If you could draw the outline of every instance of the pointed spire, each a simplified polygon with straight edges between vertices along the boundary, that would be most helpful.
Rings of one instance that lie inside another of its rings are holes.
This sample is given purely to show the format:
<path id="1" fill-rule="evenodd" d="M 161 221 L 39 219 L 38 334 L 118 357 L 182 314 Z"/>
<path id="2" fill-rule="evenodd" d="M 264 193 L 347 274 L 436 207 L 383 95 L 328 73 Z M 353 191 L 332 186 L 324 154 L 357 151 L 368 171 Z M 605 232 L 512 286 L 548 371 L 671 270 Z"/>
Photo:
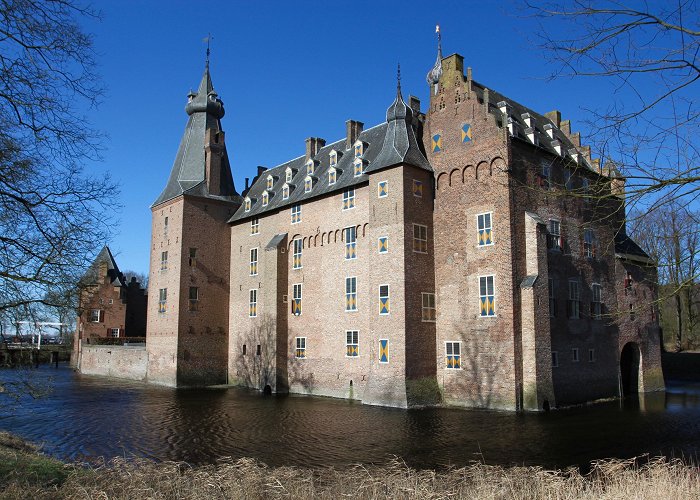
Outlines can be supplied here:
<path id="1" fill-rule="evenodd" d="M 397 96 L 401 96 L 401 76 L 400 63 L 398 63 L 397 70 Z"/>
<path id="2" fill-rule="evenodd" d="M 207 72 L 209 69 L 210 47 L 210 42 L 213 38 L 210 33 L 207 34 L 209 35 L 202 40 L 207 44 L 206 54 L 206 58 L 205 63 Z"/>
<path id="3" fill-rule="evenodd" d="M 442 65 L 441 63 L 442 59 L 441 38 L 441 34 L 439 25 L 436 25 L 436 31 L 438 39 L 438 46 L 437 57 L 436 62 L 434 66 L 426 76 L 426 80 L 429 85 L 437 85 L 442 74 Z"/>

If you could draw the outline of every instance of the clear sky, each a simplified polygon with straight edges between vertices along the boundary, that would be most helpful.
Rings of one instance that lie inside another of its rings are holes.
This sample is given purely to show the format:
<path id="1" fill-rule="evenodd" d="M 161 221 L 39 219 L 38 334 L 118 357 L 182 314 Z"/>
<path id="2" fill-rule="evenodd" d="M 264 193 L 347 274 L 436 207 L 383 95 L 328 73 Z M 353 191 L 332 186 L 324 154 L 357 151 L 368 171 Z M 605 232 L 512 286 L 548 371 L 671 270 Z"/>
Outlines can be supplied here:
<path id="1" fill-rule="evenodd" d="M 435 24 L 440 23 L 445 56 L 456 52 L 464 56 L 466 66 L 472 66 L 474 79 L 541 113 L 559 108 L 564 119 L 572 119 L 573 130 L 582 130 L 583 110 L 609 91 L 603 82 L 560 80 L 549 82 L 546 77 L 551 73 L 536 42 L 539 26 L 520 9 L 521 2 L 459 1 L 235 1 L 205 2 L 172 0 L 158 1 L 97 2 L 103 14 L 103 21 L 86 23 L 86 30 L 94 34 L 102 75 L 109 91 L 99 108 L 90 112 L 92 125 L 108 134 L 103 162 L 86 167 L 93 176 L 108 172 L 121 186 L 120 200 L 123 205 L 110 245 L 121 268 L 148 273 L 150 232 L 150 206 L 165 185 L 188 117 L 184 110 L 188 90 L 197 88 L 204 69 L 206 47 L 202 40 L 211 32 L 211 73 L 215 89 L 224 102 L 226 114 L 222 121 L 237 190 L 242 191 L 245 177 L 253 178 L 257 165 L 272 167 L 304 153 L 306 137 L 315 136 L 331 141 L 344 137 L 346 119 L 362 120 L 367 128 L 382 122 L 396 92 L 396 66 L 400 61 L 404 98 L 413 93 L 421 99 L 424 110 L 429 96 L 425 77 L 436 58 Z"/>

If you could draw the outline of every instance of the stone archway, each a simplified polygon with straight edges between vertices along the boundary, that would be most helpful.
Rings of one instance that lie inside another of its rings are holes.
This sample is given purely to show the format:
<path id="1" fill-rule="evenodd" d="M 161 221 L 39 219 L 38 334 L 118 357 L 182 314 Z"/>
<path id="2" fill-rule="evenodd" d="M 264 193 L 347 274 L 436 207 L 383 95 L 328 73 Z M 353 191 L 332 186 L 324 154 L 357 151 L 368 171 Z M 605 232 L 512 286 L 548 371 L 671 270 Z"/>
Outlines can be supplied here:
<path id="1" fill-rule="evenodd" d="M 641 353 L 639 345 L 634 342 L 628 342 L 623 348 L 620 355 L 620 381 L 621 397 L 637 396 L 639 392 L 640 382 Z"/>

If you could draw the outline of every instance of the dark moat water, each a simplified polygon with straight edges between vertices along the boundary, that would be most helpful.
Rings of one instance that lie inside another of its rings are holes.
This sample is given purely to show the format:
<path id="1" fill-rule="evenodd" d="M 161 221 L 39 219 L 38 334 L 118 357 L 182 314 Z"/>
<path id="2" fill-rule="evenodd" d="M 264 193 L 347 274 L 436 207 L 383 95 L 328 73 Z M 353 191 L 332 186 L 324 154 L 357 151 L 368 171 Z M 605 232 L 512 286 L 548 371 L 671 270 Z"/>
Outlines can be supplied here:
<path id="1" fill-rule="evenodd" d="M 375 407 L 339 400 L 298 396 L 268 396 L 237 389 L 176 390 L 77 375 L 64 365 L 54 369 L 46 365 L 37 370 L 0 370 L 0 377 L 4 382 L 28 378 L 34 385 L 53 388 L 49 394 L 36 400 L 25 395 L 17 402 L 0 393 L 0 428 L 44 445 L 44 451 L 64 459 L 90 460 L 99 456 L 147 457 L 158 460 L 182 460 L 192 463 L 211 463 L 222 457 L 252 457 L 271 465 L 338 466 L 354 463 L 381 463 L 397 455 L 414 467 L 439 467 L 447 465 L 464 465 L 476 459 L 491 464 L 520 464 L 559 467 L 588 464 L 592 460 L 610 457 L 626 458 L 646 453 L 697 459 L 700 448 L 700 384 L 669 384 L 668 391 L 632 404 L 620 405 L 619 401 L 539 414 L 518 414 L 505 412 L 449 409 L 403 410 Z"/>

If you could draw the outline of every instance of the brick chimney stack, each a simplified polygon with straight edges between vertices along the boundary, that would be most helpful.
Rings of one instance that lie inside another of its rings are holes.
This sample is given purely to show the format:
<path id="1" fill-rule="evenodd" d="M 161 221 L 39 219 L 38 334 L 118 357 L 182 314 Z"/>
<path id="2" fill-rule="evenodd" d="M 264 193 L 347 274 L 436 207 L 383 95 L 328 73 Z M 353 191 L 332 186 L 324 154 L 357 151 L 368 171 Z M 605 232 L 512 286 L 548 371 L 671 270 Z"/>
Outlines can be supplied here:
<path id="1" fill-rule="evenodd" d="M 352 120 L 346 120 L 346 149 L 351 149 L 356 141 L 363 130 L 363 123 L 358 121 Z"/>
<path id="2" fill-rule="evenodd" d="M 306 139 L 306 161 L 315 156 L 318 152 L 325 144 L 326 141 L 324 139 L 315 137 L 310 137 Z"/>

